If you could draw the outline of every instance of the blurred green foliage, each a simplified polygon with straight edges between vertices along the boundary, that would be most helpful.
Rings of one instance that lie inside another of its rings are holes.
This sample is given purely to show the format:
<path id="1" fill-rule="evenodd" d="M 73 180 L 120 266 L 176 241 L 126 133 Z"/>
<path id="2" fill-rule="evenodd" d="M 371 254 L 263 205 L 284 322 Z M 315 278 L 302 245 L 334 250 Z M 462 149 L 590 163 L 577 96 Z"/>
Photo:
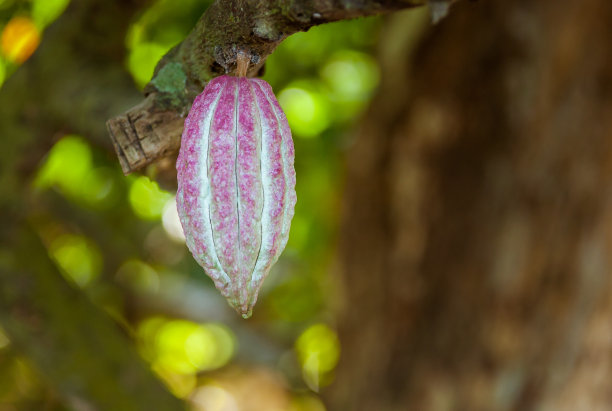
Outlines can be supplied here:
<path id="1" fill-rule="evenodd" d="M 55 238 L 49 247 L 49 252 L 67 278 L 81 287 L 86 286 L 98 277 L 101 271 L 102 258 L 97 246 L 82 236 L 66 234 Z"/>
<path id="2" fill-rule="evenodd" d="M 138 87 L 142 89 L 151 78 L 156 65 L 163 55 L 180 42 L 191 30 L 199 18 L 212 1 L 202 0 L 159 0 L 149 7 L 131 27 L 126 40 L 126 45 L 129 52 L 127 66 Z"/>
<path id="3" fill-rule="evenodd" d="M 302 367 L 304 379 L 313 390 L 318 390 L 320 386 L 327 385 L 330 381 L 331 373 L 338 362 L 340 351 L 340 346 L 338 338 L 334 331 L 324 324 L 315 324 L 303 332 L 296 341 L 295 346 Z"/>
<path id="4" fill-rule="evenodd" d="M 350 142 L 349 131 L 367 105 L 379 82 L 379 69 L 372 54 L 381 21 L 380 17 L 323 25 L 287 38 L 267 61 L 264 78 L 272 85 L 290 122 L 295 141 L 298 202 L 287 248 L 265 284 L 253 317 L 248 323 L 235 317 L 221 299 L 203 311 L 194 301 L 207 302 L 207 296 L 218 292 L 185 248 L 173 193 L 160 188 L 152 174 L 124 177 L 114 155 L 90 144 L 86 135 L 65 135 L 49 150 L 31 186 L 38 213 L 32 218 L 53 260 L 68 279 L 85 290 L 93 301 L 113 315 L 134 336 L 141 355 L 177 397 L 193 398 L 204 387 L 231 402 L 231 389 L 213 388 L 215 379 L 242 369 L 244 376 L 251 365 L 260 363 L 284 375 L 280 389 L 289 393 L 288 410 L 321 411 L 325 408 L 315 394 L 305 394 L 306 388 L 315 391 L 329 383 L 342 350 L 330 319 L 337 294 L 331 278 L 343 186 L 343 155 Z M 187 35 L 211 0 L 158 0 L 145 10 L 133 24 L 126 39 L 127 58 L 125 64 L 137 87 L 143 87 L 150 79 L 158 59 Z M 0 390 L 0 407 L 20 404 L 24 396 L 40 394 L 42 384 L 33 372 L 24 373 L 27 365 L 2 366 L 3 363 L 26 364 L 11 353 L 9 341 L 0 332 L 0 382 L 11 376 L 28 379 L 27 389 Z M 68 6 L 69 0 L 0 0 L 0 31 L 13 14 L 28 15 L 42 31 Z M 252 347 L 253 332 L 275 349 L 275 360 Z M 0 58 L 0 82 L 17 67 Z M 195 301 L 176 293 L 189 291 L 200 296 Z"/>
<path id="5" fill-rule="evenodd" d="M 160 189 L 157 183 L 144 176 L 134 178 L 131 184 L 129 195 L 129 201 L 132 208 L 137 216 L 144 219 L 157 220 L 161 217 L 165 205 L 173 196 L 169 193 Z"/>
<path id="6" fill-rule="evenodd" d="M 53 187 L 65 196 L 78 204 L 92 208 L 109 208 L 118 201 L 118 194 L 116 190 L 117 182 L 110 164 L 98 166 L 94 166 L 92 149 L 83 137 L 72 135 L 64 137 L 56 143 L 47 155 L 45 162 L 39 170 L 33 184 L 37 190 Z"/>
<path id="7" fill-rule="evenodd" d="M 69 0 L 33 0 L 31 12 L 33 21 L 42 29 L 59 17 L 71 1 Z"/>
<path id="8" fill-rule="evenodd" d="M 0 88 L 8 76 L 14 72 L 20 64 L 24 62 L 39 45 L 40 33 L 52 22 L 59 17 L 71 0 L 0 0 Z M 20 21 L 20 28 L 16 33 L 10 29 L 16 21 Z"/>
<path id="9" fill-rule="evenodd" d="M 6 76 L 6 67 L 5 63 L 1 58 L 0 61 L 0 86 L 2 85 Z"/>

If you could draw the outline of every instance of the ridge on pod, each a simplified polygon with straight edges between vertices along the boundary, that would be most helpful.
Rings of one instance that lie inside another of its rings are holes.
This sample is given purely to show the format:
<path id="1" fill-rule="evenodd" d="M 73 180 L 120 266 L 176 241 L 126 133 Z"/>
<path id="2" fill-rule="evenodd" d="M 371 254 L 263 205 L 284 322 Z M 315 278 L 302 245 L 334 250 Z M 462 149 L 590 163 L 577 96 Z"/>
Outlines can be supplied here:
<path id="1" fill-rule="evenodd" d="M 296 202 L 293 142 L 287 120 L 269 84 L 263 80 L 225 75 L 211 80 L 195 100 L 186 120 L 176 166 L 178 183 L 177 208 L 188 248 L 221 293 L 244 318 L 250 317 L 263 281 L 286 245 Z"/>

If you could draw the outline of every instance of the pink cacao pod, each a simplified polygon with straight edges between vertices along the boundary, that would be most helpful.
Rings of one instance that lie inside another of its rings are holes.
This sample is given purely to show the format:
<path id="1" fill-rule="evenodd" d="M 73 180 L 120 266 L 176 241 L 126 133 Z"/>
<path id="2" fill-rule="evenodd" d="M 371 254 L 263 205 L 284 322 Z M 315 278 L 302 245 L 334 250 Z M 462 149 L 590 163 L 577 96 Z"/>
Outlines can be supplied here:
<path id="1" fill-rule="evenodd" d="M 246 319 L 250 316 L 263 281 L 285 247 L 296 202 L 294 160 L 294 147 L 286 117 L 278 103 L 269 84 L 263 80 L 224 75 L 211 80 L 195 101 L 186 119 L 177 164 L 178 180 L 177 207 L 189 250 L 213 281 L 216 287 L 234 308 Z"/>

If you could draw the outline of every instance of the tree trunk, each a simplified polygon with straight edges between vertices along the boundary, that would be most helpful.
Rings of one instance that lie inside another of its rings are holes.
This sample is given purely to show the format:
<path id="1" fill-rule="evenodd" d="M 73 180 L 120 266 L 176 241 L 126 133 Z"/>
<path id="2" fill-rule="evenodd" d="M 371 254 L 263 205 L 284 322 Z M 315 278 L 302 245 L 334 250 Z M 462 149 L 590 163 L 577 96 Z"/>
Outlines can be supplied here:
<path id="1" fill-rule="evenodd" d="M 396 16 L 388 26 L 383 63 L 383 86 L 362 124 L 350 156 L 344 217 L 342 259 L 345 307 L 339 322 L 343 350 L 335 384 L 328 394 L 332 410 L 612 410 L 612 310 L 610 273 L 612 268 L 612 215 L 610 182 L 612 170 L 612 4 L 607 0 L 505 0 L 457 4 L 449 17 L 431 31 L 412 57 L 405 52 L 412 38 L 396 36 L 410 15 Z"/>

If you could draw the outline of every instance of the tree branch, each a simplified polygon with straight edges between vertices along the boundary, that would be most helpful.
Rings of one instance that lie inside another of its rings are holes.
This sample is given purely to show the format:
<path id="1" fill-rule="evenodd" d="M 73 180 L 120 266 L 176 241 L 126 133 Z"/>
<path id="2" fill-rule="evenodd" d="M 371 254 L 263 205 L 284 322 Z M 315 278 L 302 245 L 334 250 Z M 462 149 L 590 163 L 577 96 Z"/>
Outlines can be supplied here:
<path id="1" fill-rule="evenodd" d="M 426 4 L 427 0 L 277 0 L 264 2 L 256 0 L 216 0 L 205 12 L 189 36 L 159 61 L 152 79 L 145 89 L 146 100 L 127 112 L 108 121 L 107 127 L 119 158 L 124 173 L 128 174 L 178 150 L 185 116 L 189 109 L 192 101 L 210 79 L 235 69 L 237 50 L 246 50 L 252 55 L 249 76 L 255 76 L 262 67 L 268 55 L 289 35 L 323 23 L 374 15 Z"/>

